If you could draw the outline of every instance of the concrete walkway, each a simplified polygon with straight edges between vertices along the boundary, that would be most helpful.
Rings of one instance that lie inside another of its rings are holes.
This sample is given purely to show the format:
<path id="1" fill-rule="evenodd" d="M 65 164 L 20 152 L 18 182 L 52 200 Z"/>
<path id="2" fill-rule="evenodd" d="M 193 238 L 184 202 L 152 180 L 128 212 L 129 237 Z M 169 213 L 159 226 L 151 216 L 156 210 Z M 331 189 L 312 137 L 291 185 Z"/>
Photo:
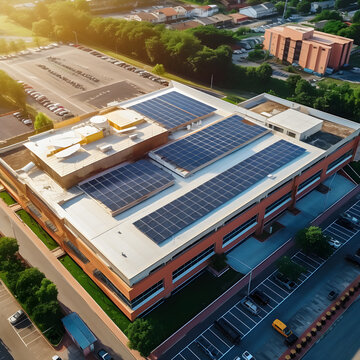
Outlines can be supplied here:
<path id="1" fill-rule="evenodd" d="M 312 191 L 296 203 L 296 208 L 302 212 L 296 215 L 286 211 L 277 221 L 285 227 L 278 231 L 263 243 L 252 237 L 247 239 L 228 253 L 228 262 L 231 267 L 244 274 L 248 273 L 250 268 L 254 268 L 259 264 L 290 238 L 294 236 L 297 232 L 305 227 L 328 208 L 335 203 L 350 191 L 357 186 L 339 174 L 335 174 L 323 183 L 331 189 L 327 194 L 323 194 L 315 190 Z"/>

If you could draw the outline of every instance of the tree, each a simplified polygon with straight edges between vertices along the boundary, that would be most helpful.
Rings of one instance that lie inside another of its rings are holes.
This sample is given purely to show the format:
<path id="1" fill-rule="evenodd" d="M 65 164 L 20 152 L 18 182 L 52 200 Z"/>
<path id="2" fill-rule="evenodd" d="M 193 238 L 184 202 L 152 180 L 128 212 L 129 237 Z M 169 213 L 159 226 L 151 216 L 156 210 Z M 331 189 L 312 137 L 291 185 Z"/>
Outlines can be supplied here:
<path id="1" fill-rule="evenodd" d="M 52 301 L 57 301 L 57 297 L 58 293 L 56 286 L 53 282 L 46 278 L 43 278 L 41 282 L 40 288 L 35 293 L 40 303 L 48 303 Z"/>
<path id="2" fill-rule="evenodd" d="M 6 54 L 10 51 L 9 50 L 8 44 L 5 39 L 1 38 L 0 39 L 0 53 L 5 54 Z"/>
<path id="3" fill-rule="evenodd" d="M 15 256 L 19 248 L 18 244 L 16 240 L 16 239 L 8 237 L 1 237 L 0 240 L 0 262 L 2 263 L 5 261 L 10 261 L 15 259 Z"/>
<path id="4" fill-rule="evenodd" d="M 36 22 L 33 22 L 32 26 L 32 30 L 33 34 L 37 36 L 50 37 L 52 33 L 52 25 L 50 21 L 46 19 L 42 19 Z"/>
<path id="5" fill-rule="evenodd" d="M 314 21 L 329 20 L 337 20 L 342 21 L 343 19 L 341 15 L 338 11 L 331 11 L 327 9 L 323 10 L 320 13 L 315 16 Z"/>
<path id="6" fill-rule="evenodd" d="M 36 115 L 36 116 L 34 124 L 34 128 L 37 130 L 47 126 L 52 125 L 52 120 L 49 118 L 44 114 L 40 112 Z"/>
<path id="7" fill-rule="evenodd" d="M 20 275 L 18 280 L 16 284 L 16 294 L 20 301 L 24 303 L 30 299 L 30 298 L 35 296 L 35 294 L 39 289 L 41 285 L 42 281 L 45 277 L 43 273 L 36 268 L 28 268 L 23 271 Z"/>
<path id="8" fill-rule="evenodd" d="M 326 23 L 323 29 L 323 31 L 327 33 L 336 34 L 342 29 L 347 27 L 347 25 L 341 21 L 335 20 L 330 20 L 330 21 Z"/>
<path id="9" fill-rule="evenodd" d="M 290 75 L 286 80 L 286 81 L 289 86 L 291 90 L 291 93 L 294 93 L 296 86 L 298 81 L 301 80 L 301 76 L 297 74 L 295 75 Z"/>
<path id="10" fill-rule="evenodd" d="M 311 2 L 310 2 L 306 0 L 303 0 L 296 5 L 296 9 L 298 13 L 309 13 L 311 8 Z"/>
<path id="11" fill-rule="evenodd" d="M 277 9 L 278 14 L 282 15 L 284 11 L 285 3 L 284 1 L 277 1 L 279 2 L 275 3 L 276 11 Z"/>
<path id="12" fill-rule="evenodd" d="M 352 19 L 352 22 L 355 23 L 360 23 L 360 10 L 359 10 L 357 11 L 356 11 Z"/>
<path id="13" fill-rule="evenodd" d="M 335 9 L 342 9 L 348 7 L 352 2 L 352 0 L 336 0 L 335 5 Z"/>
<path id="14" fill-rule="evenodd" d="M 312 253 L 322 257 L 328 257 L 332 253 L 332 249 L 328 242 L 328 238 L 322 233 L 322 229 L 314 226 L 310 226 L 310 227 L 302 230 L 297 233 L 296 238 L 296 242 L 301 249 L 307 254 Z"/>
<path id="15" fill-rule="evenodd" d="M 149 355 L 152 349 L 152 344 L 151 340 L 152 334 L 152 327 L 148 321 L 140 318 L 138 318 L 126 328 L 126 333 L 129 340 L 129 346 L 131 349 L 135 349 L 139 351 L 141 355 L 145 357 Z"/>
<path id="16" fill-rule="evenodd" d="M 273 71 L 271 66 L 267 63 L 262 63 L 256 70 L 256 74 L 259 80 L 263 83 L 265 83 L 269 81 L 272 75 L 272 73 Z"/>
<path id="17" fill-rule="evenodd" d="M 278 260 L 277 263 L 278 268 L 279 272 L 286 276 L 288 278 L 293 281 L 296 281 L 302 273 L 306 271 L 306 268 L 294 262 L 287 256 L 284 256 Z"/>
<path id="18" fill-rule="evenodd" d="M 58 301 L 52 301 L 48 302 L 39 304 L 33 308 L 32 315 L 34 320 L 40 328 L 44 331 L 57 324 L 58 324 L 62 316 L 61 310 Z"/>
<path id="19" fill-rule="evenodd" d="M 165 73 L 165 69 L 163 64 L 156 64 L 153 68 L 153 70 L 152 70 L 155 74 L 159 75 L 163 75 Z"/>

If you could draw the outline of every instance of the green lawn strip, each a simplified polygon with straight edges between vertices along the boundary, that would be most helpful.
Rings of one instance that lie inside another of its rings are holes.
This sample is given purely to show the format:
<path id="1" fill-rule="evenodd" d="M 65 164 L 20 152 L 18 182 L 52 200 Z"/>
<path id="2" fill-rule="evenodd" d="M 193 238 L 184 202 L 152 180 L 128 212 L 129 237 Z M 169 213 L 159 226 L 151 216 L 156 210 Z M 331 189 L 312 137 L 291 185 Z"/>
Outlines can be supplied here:
<path id="1" fill-rule="evenodd" d="M 41 227 L 31 215 L 24 210 L 23 209 L 16 212 L 25 224 L 29 226 L 29 227 L 39 238 L 51 251 L 59 246 L 51 236 Z"/>
<path id="2" fill-rule="evenodd" d="M 181 290 L 167 299 L 159 306 L 143 318 L 152 324 L 154 336 L 154 348 L 196 315 L 235 283 L 240 279 L 243 275 L 230 269 L 220 277 L 216 278 L 207 271 L 202 274 Z"/>
<path id="3" fill-rule="evenodd" d="M 89 277 L 71 258 L 70 256 L 66 255 L 59 260 L 64 266 L 97 303 L 103 310 L 122 331 L 125 331 L 130 323 L 130 321 L 117 307 Z"/>
<path id="4" fill-rule="evenodd" d="M 223 100 L 236 105 L 246 100 L 246 98 L 232 95 L 229 95 L 224 98 L 221 99 Z"/>
<path id="5" fill-rule="evenodd" d="M 0 192 L 0 197 L 7 205 L 11 205 L 16 203 L 16 201 L 12 198 L 10 194 L 5 191 L 1 191 L 3 192 Z"/>
<path id="6" fill-rule="evenodd" d="M 355 83 L 344 80 L 340 80 L 331 78 L 325 78 L 322 80 L 321 81 L 327 84 L 328 85 L 332 85 L 330 84 L 335 83 L 337 85 L 341 85 L 345 83 L 349 84 L 349 86 L 355 90 L 359 88 L 360 88 L 360 87 L 359 83 Z"/>
<path id="7" fill-rule="evenodd" d="M 11 20 L 5 15 L 0 15 L 0 35 L 14 36 L 25 37 L 32 37 L 32 31 L 22 26 Z"/>

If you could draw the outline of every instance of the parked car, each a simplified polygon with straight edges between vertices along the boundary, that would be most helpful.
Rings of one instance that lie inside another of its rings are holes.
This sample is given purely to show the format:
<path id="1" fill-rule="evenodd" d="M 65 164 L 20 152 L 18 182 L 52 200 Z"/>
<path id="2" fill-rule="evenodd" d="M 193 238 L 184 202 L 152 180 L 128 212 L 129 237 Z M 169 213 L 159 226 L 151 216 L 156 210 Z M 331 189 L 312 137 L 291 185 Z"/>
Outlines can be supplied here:
<path id="1" fill-rule="evenodd" d="M 257 305 L 253 302 L 252 302 L 250 298 L 246 296 L 240 301 L 240 305 L 246 310 L 251 313 L 251 314 L 256 315 L 260 312 L 260 310 Z"/>
<path id="2" fill-rule="evenodd" d="M 15 325 L 21 321 L 26 317 L 26 315 L 23 310 L 22 311 L 21 309 L 16 312 L 9 318 L 9 322 L 13 325 Z"/>
<path id="3" fill-rule="evenodd" d="M 337 240 L 336 240 L 331 237 L 328 240 L 329 245 L 335 249 L 338 249 L 341 245 L 341 243 Z"/>
<path id="4" fill-rule="evenodd" d="M 298 338 L 283 322 L 278 319 L 275 319 L 272 324 L 272 327 L 283 336 L 285 337 L 285 341 L 287 344 L 288 345 L 292 345 Z"/>
<path id="5" fill-rule="evenodd" d="M 259 290 L 255 290 L 254 292 L 250 294 L 250 298 L 256 302 L 256 303 L 260 305 L 264 305 L 268 304 L 270 300 L 268 296 L 263 292 Z"/>
<path id="6" fill-rule="evenodd" d="M 359 225 L 359 219 L 358 219 L 355 217 L 354 217 L 347 213 L 344 213 L 340 215 L 341 218 L 349 220 L 349 221 L 355 225 Z"/>
<path id="7" fill-rule="evenodd" d="M 360 257 L 355 255 L 349 254 L 348 253 L 345 257 L 346 260 L 356 265 L 360 266 Z"/>
<path id="8" fill-rule="evenodd" d="M 227 338 L 234 344 L 239 344 L 241 340 L 241 335 L 238 330 L 231 325 L 226 319 L 222 318 L 219 319 L 214 321 L 214 325 L 217 330 L 218 330 Z"/>
<path id="9" fill-rule="evenodd" d="M 53 357 L 52 355 L 52 360 L 62 360 L 58 355 L 54 355 Z"/>
<path id="10" fill-rule="evenodd" d="M 278 271 L 274 277 L 274 281 L 278 284 L 282 286 L 287 289 L 287 290 L 292 291 L 297 287 L 297 284 L 289 279 L 284 275 L 279 272 Z"/>
<path id="11" fill-rule="evenodd" d="M 106 360 L 113 360 L 113 359 L 108 353 L 108 352 L 103 349 L 100 349 L 97 354 L 98 354 L 99 359 Z"/>
<path id="12" fill-rule="evenodd" d="M 254 356 L 253 356 L 247 351 L 245 351 L 242 355 L 242 359 L 245 360 L 256 360 Z"/>
<path id="13" fill-rule="evenodd" d="M 355 225 L 349 220 L 345 218 L 341 217 L 339 217 L 337 221 L 337 223 L 347 229 L 352 230 L 355 228 Z"/>

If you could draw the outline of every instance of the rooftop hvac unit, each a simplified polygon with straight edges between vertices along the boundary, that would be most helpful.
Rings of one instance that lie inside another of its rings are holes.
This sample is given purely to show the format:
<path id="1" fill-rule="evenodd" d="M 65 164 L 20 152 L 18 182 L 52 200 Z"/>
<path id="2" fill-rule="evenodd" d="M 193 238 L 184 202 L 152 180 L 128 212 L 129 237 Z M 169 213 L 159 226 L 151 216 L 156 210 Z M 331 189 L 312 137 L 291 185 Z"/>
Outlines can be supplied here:
<path id="1" fill-rule="evenodd" d="M 132 140 L 134 140 L 138 138 L 138 134 L 132 134 L 128 137 Z"/>
<path id="2" fill-rule="evenodd" d="M 104 153 L 108 152 L 108 151 L 112 150 L 112 145 L 110 144 L 104 144 L 106 145 L 101 145 L 97 147 L 98 149 L 99 150 Z"/>
<path id="3" fill-rule="evenodd" d="M 191 130 L 191 125 L 189 125 L 191 124 L 187 125 L 187 128 L 186 126 L 187 130 Z"/>
<path id="4" fill-rule="evenodd" d="M 276 177 L 276 176 L 272 174 L 268 174 L 267 177 L 271 179 L 275 179 Z"/>

